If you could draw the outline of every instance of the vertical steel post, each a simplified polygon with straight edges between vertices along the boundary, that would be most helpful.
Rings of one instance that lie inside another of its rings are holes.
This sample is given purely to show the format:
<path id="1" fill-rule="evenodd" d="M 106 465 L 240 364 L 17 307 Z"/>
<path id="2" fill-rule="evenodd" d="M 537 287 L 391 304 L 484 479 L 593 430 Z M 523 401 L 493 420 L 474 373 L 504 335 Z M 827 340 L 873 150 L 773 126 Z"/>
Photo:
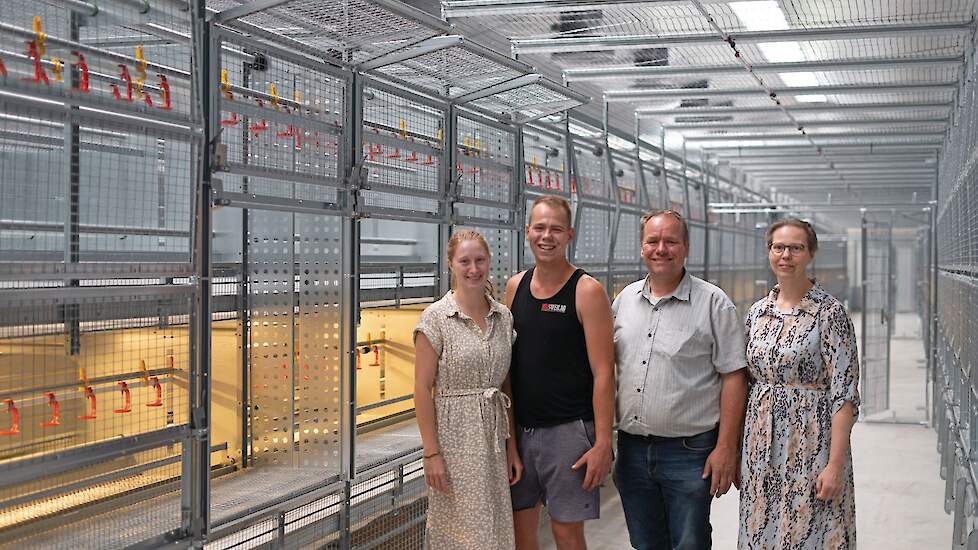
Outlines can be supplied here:
<path id="1" fill-rule="evenodd" d="M 610 191 L 614 204 L 614 209 L 612 215 L 606 262 L 606 290 L 610 295 L 614 294 L 612 269 L 613 259 L 621 217 L 620 194 L 615 164 L 609 142 L 609 123 L 610 105 L 608 101 L 603 101 L 603 144 L 607 161 L 607 167 L 609 175 Z"/>
<path id="2" fill-rule="evenodd" d="M 514 179 L 514 189 L 512 195 L 512 203 L 515 209 L 514 214 L 515 219 L 513 224 L 515 228 L 512 249 L 516 262 L 515 268 L 517 273 L 523 269 L 524 261 L 525 238 L 521 238 L 523 234 L 521 230 L 526 224 L 526 184 L 525 180 L 526 172 L 523 138 L 523 124 L 515 127 L 514 146 L 514 169 L 516 173 Z"/>
<path id="3" fill-rule="evenodd" d="M 248 468 L 250 461 L 249 447 L 251 440 L 249 430 L 251 425 L 250 382 L 251 378 L 250 315 L 249 230 L 249 209 L 243 208 L 241 212 L 242 228 L 241 241 L 241 278 L 238 296 L 238 318 L 241 336 L 241 455 L 240 462 L 242 468 Z M 250 158 L 249 149 L 249 118 L 245 115 L 241 125 L 242 155 L 242 163 L 248 163 Z M 247 88 L 250 84 L 251 63 L 242 61 L 242 85 Z M 249 176 L 242 176 L 242 191 L 247 193 L 249 189 Z M 223 60 L 214 60 L 219 63 Z"/>
<path id="4" fill-rule="evenodd" d="M 688 178 L 688 168 L 687 149 L 685 139 L 682 145 L 682 178 L 683 200 L 684 201 L 683 208 L 683 214 L 687 221 L 690 217 L 689 183 Z"/>
<path id="5" fill-rule="evenodd" d="M 666 145 L 665 128 L 660 126 L 660 166 L 661 188 L 660 190 L 662 195 L 661 204 L 661 208 L 671 208 L 668 186 L 668 181 L 666 167 Z"/>
<path id="6" fill-rule="evenodd" d="M 67 217 L 64 227 L 64 259 L 66 270 L 71 268 L 67 265 L 80 262 L 80 183 L 81 177 L 80 130 L 74 115 L 79 109 L 66 104 L 66 112 L 64 128 L 64 152 L 67 156 L 66 168 L 65 213 Z M 66 347 L 69 355 L 74 356 L 80 354 L 80 304 L 67 304 L 62 306 L 67 340 Z M 73 11 L 68 11 L 69 40 L 79 42 L 81 21 L 79 15 Z M 70 70 L 70 79 L 72 86 L 78 87 L 80 76 L 78 69 L 72 66 Z M 65 286 L 79 287 L 78 279 L 64 279 Z"/>
<path id="7" fill-rule="evenodd" d="M 344 228 L 342 265 L 348 271 L 344 285 L 342 308 L 341 339 L 345 346 L 341 368 L 341 379 L 340 478 L 348 482 L 355 476 L 356 426 L 356 352 L 357 330 L 360 320 L 360 249 L 359 242 L 361 227 L 359 192 L 364 174 L 362 151 L 363 82 L 360 74 L 354 72 L 346 83 L 345 90 L 349 112 L 346 117 L 347 129 L 344 142 L 346 152 L 340 162 L 343 170 L 349 174 L 348 189 L 345 198 L 344 213 L 347 217 Z"/>
<path id="8" fill-rule="evenodd" d="M 866 215 L 866 208 L 860 209 L 861 215 L 861 241 L 860 258 L 861 304 L 862 314 L 860 319 L 861 331 L 861 353 L 860 384 L 861 392 L 866 392 L 866 385 L 868 380 L 866 363 L 868 339 L 867 335 L 869 311 L 868 306 L 868 291 L 867 287 L 868 281 L 867 275 L 868 261 L 868 221 Z"/>
<path id="9" fill-rule="evenodd" d="M 709 216 L 708 190 L 710 169 L 709 168 L 709 155 L 701 152 L 701 183 L 700 190 L 702 194 L 702 212 L 704 219 L 704 256 L 703 279 L 709 281 L 710 265 L 710 238 L 711 234 Z"/>
<path id="10" fill-rule="evenodd" d="M 189 509 L 185 511 L 192 547 L 202 548 L 207 539 L 210 516 L 210 424 L 211 316 L 212 172 L 214 149 L 218 136 L 218 123 L 219 109 L 214 108 L 214 92 L 217 79 L 219 44 L 211 41 L 211 28 L 206 19 L 206 0 L 194 0 L 192 17 L 193 65 L 198 102 L 196 106 L 198 119 L 202 124 L 202 139 L 197 167 L 193 260 L 195 284 L 195 301 L 192 319 L 192 356 L 188 383 L 190 412 L 190 437 L 184 448 L 189 447 L 189 453 L 184 453 L 185 471 L 190 477 L 184 479 L 184 491 L 189 493 Z"/>

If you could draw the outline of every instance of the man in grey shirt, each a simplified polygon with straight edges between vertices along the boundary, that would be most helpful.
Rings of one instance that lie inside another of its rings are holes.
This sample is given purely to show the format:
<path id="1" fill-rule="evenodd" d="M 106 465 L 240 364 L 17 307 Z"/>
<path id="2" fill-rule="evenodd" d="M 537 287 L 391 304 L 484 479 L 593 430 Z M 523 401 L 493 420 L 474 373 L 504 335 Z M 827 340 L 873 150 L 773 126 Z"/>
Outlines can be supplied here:
<path id="1" fill-rule="evenodd" d="M 632 547 L 642 550 L 698 550 L 710 548 L 712 543 L 709 515 L 712 498 L 725 494 L 732 483 L 736 483 L 747 389 L 743 327 L 733 303 L 721 289 L 688 273 L 683 266 L 689 250 L 688 226 L 682 216 L 669 209 L 650 213 L 642 218 L 642 258 L 650 274 L 624 288 L 613 302 L 615 350 L 618 380 L 618 455 L 614 476 L 621 498 Z"/>

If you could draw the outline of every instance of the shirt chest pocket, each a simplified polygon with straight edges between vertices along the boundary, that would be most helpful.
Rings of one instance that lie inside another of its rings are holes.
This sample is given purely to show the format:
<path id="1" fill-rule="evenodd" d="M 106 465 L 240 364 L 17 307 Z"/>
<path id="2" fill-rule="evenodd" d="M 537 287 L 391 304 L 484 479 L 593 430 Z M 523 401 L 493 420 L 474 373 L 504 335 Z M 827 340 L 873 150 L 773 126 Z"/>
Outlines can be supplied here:
<path id="1" fill-rule="evenodd" d="M 653 351 L 671 357 L 677 356 L 691 358 L 711 355 L 712 345 L 706 336 L 694 330 L 684 329 L 658 329 L 653 342 Z"/>

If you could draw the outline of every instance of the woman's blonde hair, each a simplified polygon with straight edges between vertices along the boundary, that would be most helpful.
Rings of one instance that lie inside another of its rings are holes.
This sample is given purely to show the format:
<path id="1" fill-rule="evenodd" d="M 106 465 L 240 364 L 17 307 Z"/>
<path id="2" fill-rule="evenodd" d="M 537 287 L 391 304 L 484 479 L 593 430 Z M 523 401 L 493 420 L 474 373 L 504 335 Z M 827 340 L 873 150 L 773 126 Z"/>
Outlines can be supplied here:
<path id="1" fill-rule="evenodd" d="M 459 245 L 464 241 L 473 240 L 478 242 L 484 249 L 491 260 L 492 254 L 485 238 L 478 231 L 467 229 L 452 234 L 447 244 L 447 259 L 450 264 Z M 496 298 L 496 291 L 495 286 L 490 277 L 487 276 L 485 288 L 485 292 L 494 299 Z M 453 272 L 451 275 L 451 285 L 454 289 L 455 283 L 455 276 Z"/>

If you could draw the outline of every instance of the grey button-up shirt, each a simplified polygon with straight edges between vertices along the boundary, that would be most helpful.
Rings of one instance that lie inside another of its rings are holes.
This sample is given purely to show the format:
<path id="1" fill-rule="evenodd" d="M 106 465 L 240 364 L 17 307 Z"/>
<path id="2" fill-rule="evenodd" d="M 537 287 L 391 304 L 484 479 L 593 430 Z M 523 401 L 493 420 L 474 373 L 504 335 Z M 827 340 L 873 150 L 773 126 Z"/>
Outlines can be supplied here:
<path id="1" fill-rule="evenodd" d="M 743 327 L 733 303 L 721 289 L 686 272 L 678 287 L 670 294 L 657 299 L 651 294 L 646 278 L 626 286 L 612 303 L 618 387 L 617 408 L 619 429 L 634 435 L 652 435 L 666 437 L 687 437 L 712 429 L 719 422 L 721 375 L 746 367 Z"/>

